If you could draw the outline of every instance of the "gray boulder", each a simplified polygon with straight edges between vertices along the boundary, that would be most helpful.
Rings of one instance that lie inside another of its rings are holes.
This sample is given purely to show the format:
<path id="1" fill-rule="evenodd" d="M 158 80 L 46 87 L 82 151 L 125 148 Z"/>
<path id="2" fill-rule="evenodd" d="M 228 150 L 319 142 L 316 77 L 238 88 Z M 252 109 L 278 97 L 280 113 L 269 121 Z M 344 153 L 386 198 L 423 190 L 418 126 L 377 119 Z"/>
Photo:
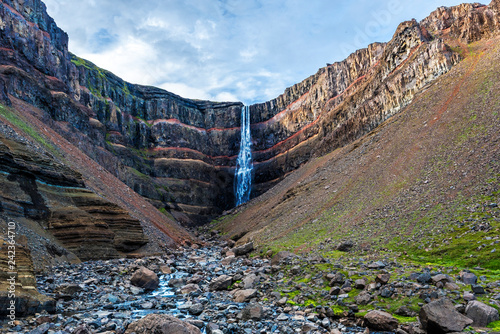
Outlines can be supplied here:
<path id="1" fill-rule="evenodd" d="M 423 306 L 420 311 L 419 315 L 422 328 L 429 333 L 435 333 L 437 334 L 453 332 L 461 332 L 466 327 L 472 324 L 472 320 L 459 313 L 455 308 L 453 304 L 450 300 L 443 298 Z"/>
<path id="2" fill-rule="evenodd" d="M 491 322 L 499 320 L 499 312 L 494 308 L 481 302 L 477 301 L 470 301 L 467 305 L 465 312 L 466 316 L 473 320 L 473 326 L 481 327 L 485 327 Z"/>
<path id="3" fill-rule="evenodd" d="M 159 334 L 201 334 L 202 332 L 195 326 L 168 315 L 162 314 L 149 314 L 144 318 L 130 324 L 126 329 L 125 334 L 130 334 L 134 333 L 139 334 L 148 334 L 152 333 Z"/>

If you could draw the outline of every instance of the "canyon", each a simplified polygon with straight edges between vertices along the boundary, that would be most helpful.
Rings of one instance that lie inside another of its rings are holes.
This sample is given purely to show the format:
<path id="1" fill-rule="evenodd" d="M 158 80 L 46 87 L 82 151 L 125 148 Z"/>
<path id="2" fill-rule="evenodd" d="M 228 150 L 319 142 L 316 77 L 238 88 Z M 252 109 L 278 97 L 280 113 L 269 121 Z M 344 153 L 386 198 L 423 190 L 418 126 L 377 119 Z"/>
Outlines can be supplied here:
<path id="1" fill-rule="evenodd" d="M 105 268 L 128 258 L 127 266 L 137 269 L 130 259 L 139 258 L 136 263 L 154 263 L 151 268 L 158 272 L 160 265 L 181 258 L 180 271 L 194 273 L 187 269 L 189 251 L 217 260 L 195 267 L 199 274 L 217 268 L 232 273 L 236 291 L 242 274 L 237 267 L 225 268 L 236 261 L 253 266 L 254 272 L 291 299 L 289 305 L 306 308 L 308 294 L 319 294 L 322 303 L 331 303 L 322 281 L 338 269 L 357 279 L 369 265 L 382 258 L 396 272 L 399 260 L 420 263 L 416 270 L 440 275 L 444 272 L 462 277 L 457 268 L 479 268 L 488 283 L 490 302 L 498 291 L 496 245 L 498 237 L 499 155 L 499 66 L 500 0 L 439 8 L 421 21 L 401 22 L 390 41 L 373 44 L 323 68 L 271 101 L 248 106 L 252 144 L 252 197 L 247 204 L 236 206 L 234 184 L 242 130 L 242 103 L 192 100 L 154 87 L 132 84 L 68 51 L 68 35 L 57 26 L 40 0 L 0 0 L 0 226 L 5 236 L 10 222 L 16 222 L 18 237 L 20 315 L 55 311 L 57 301 L 37 292 L 35 276 L 56 265 L 61 271 L 86 266 L 86 261 L 107 260 Z M 8 277 L 7 239 L 3 236 L 0 257 L 0 305 L 8 303 L 6 281 Z M 313 276 L 300 281 L 283 277 L 296 272 L 307 276 L 307 270 L 294 270 L 290 265 L 304 265 L 309 259 L 318 265 Z M 304 256 L 298 260 L 284 261 L 282 268 L 276 268 L 268 258 L 285 250 Z M 256 260 L 242 259 L 235 245 L 255 245 Z M 301 286 L 313 280 L 317 292 L 298 296 L 290 285 Z M 383 285 L 369 291 L 371 300 L 384 304 Z M 357 307 L 340 302 L 334 305 L 352 319 Z M 429 293 L 429 301 L 444 291 L 437 287 L 416 287 Z M 348 254 L 351 249 L 366 257 L 354 264 Z M 398 283 L 391 284 L 392 291 L 403 293 Z M 369 275 L 385 274 L 375 266 Z M 356 298 L 345 289 L 346 300 Z M 215 242 L 218 248 L 201 250 Z M 308 255 L 319 251 L 323 259 Z M 272 295 L 261 295 L 266 304 Z M 273 301 L 272 307 L 288 308 Z M 456 303 L 462 296 L 451 293 Z M 329 319 L 325 309 L 320 319 Z"/>
<path id="2" fill-rule="evenodd" d="M 68 37 L 47 14 L 41 1 L 5 1 L 2 10 L 2 80 L 4 101 L 9 105 L 9 95 L 41 109 L 57 123 L 70 124 L 70 129 L 60 126 L 59 132 L 101 165 L 158 208 L 170 212 L 176 220 L 191 226 L 206 222 L 235 205 L 233 190 L 234 172 L 239 148 L 241 103 L 223 103 L 189 100 L 157 88 L 134 85 L 68 52 Z M 376 43 L 354 53 L 345 60 L 320 69 L 316 74 L 289 88 L 280 96 L 268 102 L 250 106 L 253 142 L 254 175 L 253 197 L 262 194 L 312 157 L 322 155 L 346 144 L 366 133 L 408 104 L 420 89 L 460 61 L 460 54 L 452 49 L 460 42 L 468 43 L 494 34 L 498 27 L 498 16 L 494 2 L 489 6 L 471 4 L 439 9 L 421 22 L 411 21 L 401 24 L 389 43 Z"/>

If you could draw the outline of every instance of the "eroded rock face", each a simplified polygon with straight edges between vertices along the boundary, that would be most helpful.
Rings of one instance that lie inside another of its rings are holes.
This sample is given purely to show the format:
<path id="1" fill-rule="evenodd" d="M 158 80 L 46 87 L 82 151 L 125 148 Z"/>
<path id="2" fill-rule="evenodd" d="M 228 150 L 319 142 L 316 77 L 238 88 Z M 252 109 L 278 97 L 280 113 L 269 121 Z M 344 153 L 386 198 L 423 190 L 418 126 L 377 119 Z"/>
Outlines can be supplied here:
<path id="1" fill-rule="evenodd" d="M 55 312 L 56 308 L 56 300 L 39 293 L 36 288 L 36 281 L 32 262 L 30 252 L 27 246 L 20 243 L 15 243 L 15 271 L 9 267 L 9 251 L 10 239 L 2 237 L 0 239 L 0 315 L 3 318 L 10 314 L 9 308 L 11 299 L 9 296 L 10 291 L 15 291 L 15 311 L 13 314 L 17 317 L 31 315 L 44 311 L 51 313 Z M 13 281 L 9 281 L 12 271 L 18 272 Z M 10 287 L 11 283 L 15 284 L 13 288 Z"/>
<path id="2" fill-rule="evenodd" d="M 51 159 L 40 152 L 34 152 L 24 144 L 13 141 L 0 136 L 0 211 L 10 217 L 26 218 L 36 221 L 55 236 L 70 251 L 83 260 L 120 257 L 120 252 L 129 252 L 135 250 L 147 242 L 139 221 L 133 218 L 123 209 L 103 199 L 84 187 L 81 175 L 69 168 Z"/>
<path id="3" fill-rule="evenodd" d="M 112 74 L 68 52 L 66 34 L 56 26 L 39 0 L 8 0 L 0 4 L 0 99 L 9 104 L 9 94 L 44 110 L 53 120 L 71 124 L 58 130 L 70 141 L 85 150 L 87 154 L 156 206 L 167 210 L 181 223 L 190 224 L 203 222 L 234 206 L 233 186 L 234 170 L 239 147 L 241 103 L 219 103 L 186 99 L 157 88 L 130 84 Z M 466 43 L 493 36 L 499 32 L 499 2 L 495 0 L 488 6 L 470 4 L 438 9 L 421 22 L 411 21 L 402 23 L 388 44 L 375 43 L 350 55 L 347 59 L 320 69 L 316 74 L 289 88 L 277 98 L 267 102 L 250 106 L 255 167 L 253 196 L 261 194 L 278 182 L 288 173 L 315 156 L 327 153 L 352 141 L 371 130 L 409 104 L 420 90 L 461 60 L 456 43 Z"/>

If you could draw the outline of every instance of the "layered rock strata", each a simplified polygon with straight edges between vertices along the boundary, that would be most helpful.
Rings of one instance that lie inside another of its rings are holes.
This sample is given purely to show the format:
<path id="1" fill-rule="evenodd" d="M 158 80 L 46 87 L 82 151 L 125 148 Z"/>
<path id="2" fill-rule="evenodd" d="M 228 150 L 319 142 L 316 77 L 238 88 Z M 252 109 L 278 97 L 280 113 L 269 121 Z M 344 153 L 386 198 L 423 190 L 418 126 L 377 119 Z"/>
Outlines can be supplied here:
<path id="1" fill-rule="evenodd" d="M 0 136 L 0 213 L 14 219 L 28 219 L 34 221 L 57 238 L 65 248 L 83 260 L 121 257 L 124 252 L 130 252 L 136 250 L 147 242 L 140 222 L 130 216 L 128 212 L 116 205 L 105 200 L 86 188 L 80 174 L 46 156 L 42 153 L 33 151 L 23 144 Z"/>
<path id="2" fill-rule="evenodd" d="M 186 99 L 160 89 L 130 84 L 89 62 L 69 53 L 67 48 L 68 38 L 46 13 L 44 4 L 39 1 L 4 0 L 0 4 L 0 88 L 4 101 L 8 103 L 8 94 L 41 108 L 56 121 L 70 124 L 69 128 L 58 130 L 67 138 L 158 208 L 165 208 L 179 221 L 190 223 L 203 222 L 234 205 L 233 187 L 234 169 L 239 148 L 241 103 L 219 103 Z M 438 9 L 420 23 L 413 21 L 402 23 L 390 41 L 384 44 L 376 43 L 354 53 L 345 60 L 320 69 L 316 74 L 286 90 L 284 94 L 268 102 L 250 106 L 255 167 L 254 196 L 263 193 L 290 172 L 314 156 L 334 150 L 371 130 L 410 102 L 420 90 L 437 77 L 446 72 L 460 60 L 461 45 L 499 33 L 499 6 L 497 0 L 486 6 L 474 4 Z"/>
<path id="3" fill-rule="evenodd" d="M 26 244 L 19 242 L 12 244 L 9 241 L 15 239 L 0 237 L 0 316 L 5 319 L 13 319 L 30 314 L 38 313 L 43 311 L 54 312 L 56 308 L 56 300 L 39 293 L 36 288 L 36 281 L 32 262 L 30 252 Z M 9 256 L 9 246 L 14 246 L 15 252 L 14 261 Z M 14 313 L 8 309 L 12 307 L 11 301 L 14 301 Z M 7 318 L 12 314 L 15 318 Z"/>

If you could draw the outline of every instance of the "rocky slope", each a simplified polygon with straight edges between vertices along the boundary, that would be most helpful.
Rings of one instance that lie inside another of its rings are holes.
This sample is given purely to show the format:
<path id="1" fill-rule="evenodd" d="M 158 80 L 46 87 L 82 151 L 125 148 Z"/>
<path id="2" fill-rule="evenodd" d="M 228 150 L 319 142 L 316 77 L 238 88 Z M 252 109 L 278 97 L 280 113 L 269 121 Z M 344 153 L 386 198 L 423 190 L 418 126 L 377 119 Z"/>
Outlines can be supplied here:
<path id="1" fill-rule="evenodd" d="M 57 131 L 158 208 L 164 208 L 177 220 L 187 224 L 204 222 L 234 205 L 233 182 L 235 162 L 239 148 L 240 104 L 189 100 L 156 88 L 133 85 L 68 52 L 68 37 L 46 13 L 44 4 L 38 0 L 27 1 L 5 0 L 0 5 L 1 30 L 0 61 L 0 84 L 4 102 L 9 103 L 9 94 L 46 112 L 54 120 L 71 126 L 56 127 Z M 461 56 L 455 46 L 497 34 L 499 24 L 498 2 L 494 1 L 488 6 L 475 4 L 439 9 L 421 22 L 412 21 L 401 24 L 389 43 L 372 45 L 354 53 L 345 60 L 320 69 L 315 75 L 286 90 L 284 94 L 268 102 L 250 106 L 254 143 L 255 178 L 254 196 L 261 194 L 314 155 L 322 155 L 346 144 L 366 133 L 408 104 L 421 89 L 458 63 Z"/>
<path id="2" fill-rule="evenodd" d="M 500 74 L 500 59 L 499 36 L 462 46 L 462 61 L 448 73 L 443 75 L 415 96 L 413 101 L 398 114 L 355 142 L 306 164 L 268 192 L 220 219 L 214 226 L 241 243 L 252 240 L 264 251 L 268 248 L 274 251 L 285 249 L 297 252 L 307 252 L 313 249 L 334 253 L 339 243 L 348 241 L 360 252 L 396 252 L 404 257 L 423 262 L 444 263 L 469 267 L 480 266 L 496 270 L 500 264 L 497 257 L 500 214 L 499 204 L 500 110 L 500 85 L 496 79 Z"/>

